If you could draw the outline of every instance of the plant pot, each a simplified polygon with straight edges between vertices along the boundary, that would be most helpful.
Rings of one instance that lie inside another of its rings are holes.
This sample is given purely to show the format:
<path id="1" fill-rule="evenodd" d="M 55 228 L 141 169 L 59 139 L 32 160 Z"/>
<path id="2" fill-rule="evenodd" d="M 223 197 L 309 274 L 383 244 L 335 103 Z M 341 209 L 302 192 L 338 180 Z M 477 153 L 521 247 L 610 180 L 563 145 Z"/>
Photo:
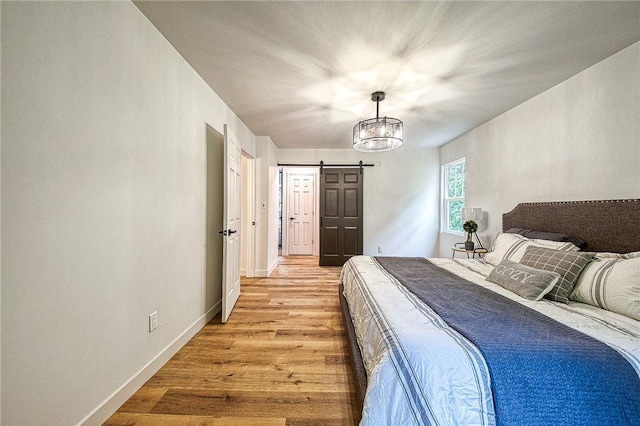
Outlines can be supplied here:
<path id="1" fill-rule="evenodd" d="M 474 242 L 472 241 L 466 241 L 465 244 L 465 250 L 469 250 L 470 251 L 474 250 Z"/>

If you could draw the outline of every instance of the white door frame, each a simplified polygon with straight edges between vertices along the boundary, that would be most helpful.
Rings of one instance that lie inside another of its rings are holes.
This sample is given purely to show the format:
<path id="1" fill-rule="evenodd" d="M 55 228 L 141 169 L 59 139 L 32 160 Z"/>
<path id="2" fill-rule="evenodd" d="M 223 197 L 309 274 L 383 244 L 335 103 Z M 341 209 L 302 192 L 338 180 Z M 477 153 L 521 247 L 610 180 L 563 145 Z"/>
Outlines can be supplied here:
<path id="1" fill-rule="evenodd" d="M 319 224 L 319 215 L 318 211 L 319 201 L 319 167 L 301 167 L 297 168 L 289 167 L 282 167 L 283 176 L 282 183 L 282 256 L 289 256 L 288 245 L 288 219 L 287 214 L 289 206 L 288 199 L 288 181 L 289 175 L 301 174 L 305 175 L 314 174 L 314 208 L 313 231 L 313 255 L 317 257 L 319 250 L 319 240 L 318 236 Z"/>
<path id="2" fill-rule="evenodd" d="M 255 249 L 256 216 L 255 209 L 255 169 L 256 171 L 255 159 L 243 151 L 242 154 L 243 163 L 247 165 L 243 170 L 243 192 L 242 196 L 243 200 L 243 216 L 242 220 L 243 232 L 243 249 L 241 254 L 242 264 L 244 267 L 244 276 L 249 277 L 255 277 L 255 266 L 256 262 Z"/>

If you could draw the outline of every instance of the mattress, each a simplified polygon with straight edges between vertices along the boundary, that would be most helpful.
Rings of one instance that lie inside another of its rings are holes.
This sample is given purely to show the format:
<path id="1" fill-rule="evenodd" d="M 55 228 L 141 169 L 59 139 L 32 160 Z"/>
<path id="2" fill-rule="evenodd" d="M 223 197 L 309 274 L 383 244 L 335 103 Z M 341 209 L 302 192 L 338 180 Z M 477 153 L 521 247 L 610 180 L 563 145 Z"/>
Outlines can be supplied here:
<path id="1" fill-rule="evenodd" d="M 351 259 L 344 267 L 341 280 L 368 378 L 368 384 L 363 406 L 361 425 L 412 424 L 467 424 L 489 425 L 497 423 L 493 400 L 491 379 L 487 365 L 478 350 L 427 306 L 423 306 L 371 257 L 359 256 Z M 580 303 L 561 304 L 545 300 L 535 302 L 524 299 L 497 285 L 485 281 L 493 266 L 477 260 L 434 258 L 430 262 L 467 280 L 530 308 L 604 343 L 624 357 L 640 378 L 640 323 L 630 318 Z"/>

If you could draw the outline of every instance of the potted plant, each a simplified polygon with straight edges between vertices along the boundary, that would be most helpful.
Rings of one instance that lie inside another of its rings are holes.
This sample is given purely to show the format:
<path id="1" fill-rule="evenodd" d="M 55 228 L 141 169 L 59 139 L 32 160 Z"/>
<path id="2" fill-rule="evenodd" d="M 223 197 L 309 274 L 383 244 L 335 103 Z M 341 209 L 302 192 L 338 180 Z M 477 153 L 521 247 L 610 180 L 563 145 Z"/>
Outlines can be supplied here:
<path id="1" fill-rule="evenodd" d="M 465 243 L 465 249 L 468 250 L 474 250 L 474 243 L 472 238 L 473 234 L 477 231 L 478 227 L 477 223 L 475 221 L 471 220 L 467 220 L 463 225 L 463 229 L 467 234 L 467 239 Z"/>

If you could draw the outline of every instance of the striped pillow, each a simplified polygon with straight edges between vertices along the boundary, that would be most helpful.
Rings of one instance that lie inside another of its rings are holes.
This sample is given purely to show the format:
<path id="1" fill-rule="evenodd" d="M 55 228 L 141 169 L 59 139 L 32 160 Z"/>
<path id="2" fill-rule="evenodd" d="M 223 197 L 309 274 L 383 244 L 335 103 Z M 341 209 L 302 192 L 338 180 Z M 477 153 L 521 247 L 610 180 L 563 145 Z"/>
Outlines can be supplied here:
<path id="1" fill-rule="evenodd" d="M 545 298 L 566 304 L 569 300 L 569 295 L 573 289 L 580 274 L 588 263 L 593 257 L 595 253 L 561 251 L 532 246 L 526 249 L 520 263 L 534 268 L 560 273 L 560 279 L 549 293 L 545 294 Z"/>
<path id="2" fill-rule="evenodd" d="M 515 262 L 519 262 L 528 247 L 533 246 L 565 251 L 579 251 L 578 247 L 569 242 L 558 242 L 546 240 L 534 239 L 529 239 L 518 234 L 508 233 L 502 233 L 497 236 L 493 244 L 490 252 L 485 255 L 484 260 L 491 265 L 496 266 L 505 259 L 510 260 Z"/>
<path id="3" fill-rule="evenodd" d="M 584 270 L 578 279 L 575 288 L 571 294 L 570 299 L 621 314 L 640 321 L 640 251 L 623 255 L 596 253 L 596 257 Z"/>

